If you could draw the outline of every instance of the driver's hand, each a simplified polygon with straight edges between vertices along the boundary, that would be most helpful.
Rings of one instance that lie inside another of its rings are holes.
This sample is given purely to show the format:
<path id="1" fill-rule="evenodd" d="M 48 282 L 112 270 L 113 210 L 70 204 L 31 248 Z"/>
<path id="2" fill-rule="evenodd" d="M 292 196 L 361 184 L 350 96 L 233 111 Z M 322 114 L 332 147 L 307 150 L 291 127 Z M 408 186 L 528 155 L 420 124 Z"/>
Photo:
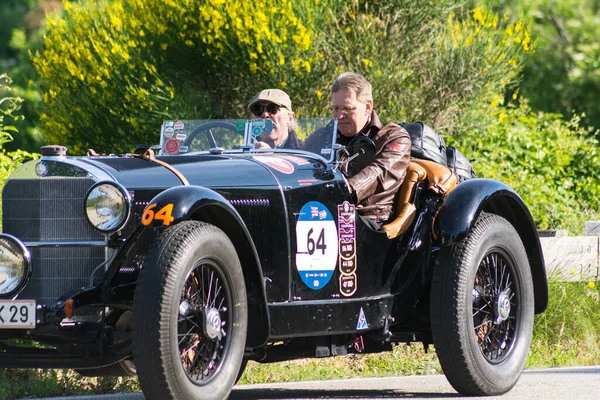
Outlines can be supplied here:
<path id="1" fill-rule="evenodd" d="M 254 148 L 257 149 L 271 149 L 271 148 L 267 143 L 259 141 L 260 142 L 256 142 Z"/>

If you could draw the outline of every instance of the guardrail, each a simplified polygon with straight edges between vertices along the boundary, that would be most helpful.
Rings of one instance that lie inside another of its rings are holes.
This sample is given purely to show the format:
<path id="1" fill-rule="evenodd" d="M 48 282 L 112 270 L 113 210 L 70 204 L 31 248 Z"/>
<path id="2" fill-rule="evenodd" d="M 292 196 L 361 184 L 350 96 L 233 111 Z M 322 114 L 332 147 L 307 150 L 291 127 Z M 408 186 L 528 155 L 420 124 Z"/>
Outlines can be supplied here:
<path id="1" fill-rule="evenodd" d="M 545 260 L 548 276 L 557 279 L 567 281 L 585 280 L 590 281 L 597 281 L 600 276 L 600 221 L 585 222 L 584 229 L 584 236 L 568 236 L 568 232 L 560 230 L 556 231 L 539 231 L 540 239 Z"/>

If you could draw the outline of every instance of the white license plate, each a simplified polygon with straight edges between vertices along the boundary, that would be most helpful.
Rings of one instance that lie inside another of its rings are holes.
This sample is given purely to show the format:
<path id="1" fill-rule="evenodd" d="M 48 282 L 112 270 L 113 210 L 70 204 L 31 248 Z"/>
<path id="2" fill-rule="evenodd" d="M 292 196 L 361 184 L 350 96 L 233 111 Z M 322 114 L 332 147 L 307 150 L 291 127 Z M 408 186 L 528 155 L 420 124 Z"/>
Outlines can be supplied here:
<path id="1" fill-rule="evenodd" d="M 18 329 L 35 328 L 36 324 L 36 304 L 35 300 L 0 300 L 0 329 Z"/>

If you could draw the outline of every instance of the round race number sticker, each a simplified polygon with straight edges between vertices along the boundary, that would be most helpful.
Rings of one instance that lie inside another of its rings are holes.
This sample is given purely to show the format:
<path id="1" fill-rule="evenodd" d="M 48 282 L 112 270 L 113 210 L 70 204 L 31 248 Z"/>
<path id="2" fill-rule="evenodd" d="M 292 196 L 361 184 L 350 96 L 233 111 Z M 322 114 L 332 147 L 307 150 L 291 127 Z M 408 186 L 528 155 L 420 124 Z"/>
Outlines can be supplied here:
<path id="1" fill-rule="evenodd" d="M 312 201 L 302 206 L 296 227 L 297 250 L 296 255 L 296 267 L 304 283 L 310 288 L 314 290 L 322 289 L 331 279 L 335 270 L 338 256 L 338 238 L 336 224 L 329 210 L 320 202 Z"/>

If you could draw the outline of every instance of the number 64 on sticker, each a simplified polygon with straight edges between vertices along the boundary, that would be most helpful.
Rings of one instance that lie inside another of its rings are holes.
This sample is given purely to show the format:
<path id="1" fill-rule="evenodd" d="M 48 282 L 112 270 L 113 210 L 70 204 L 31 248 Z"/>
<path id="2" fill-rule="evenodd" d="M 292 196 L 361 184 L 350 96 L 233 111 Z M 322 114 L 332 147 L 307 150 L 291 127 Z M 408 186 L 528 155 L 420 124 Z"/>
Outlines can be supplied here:
<path id="1" fill-rule="evenodd" d="M 153 203 L 146 208 L 142 216 L 142 224 L 146 226 L 150 224 L 153 221 L 157 220 L 162 221 L 164 226 L 168 226 L 172 222 L 174 221 L 174 217 L 172 215 L 174 204 L 170 203 L 164 206 L 157 211 L 154 210 L 157 206 L 157 203 Z"/>

